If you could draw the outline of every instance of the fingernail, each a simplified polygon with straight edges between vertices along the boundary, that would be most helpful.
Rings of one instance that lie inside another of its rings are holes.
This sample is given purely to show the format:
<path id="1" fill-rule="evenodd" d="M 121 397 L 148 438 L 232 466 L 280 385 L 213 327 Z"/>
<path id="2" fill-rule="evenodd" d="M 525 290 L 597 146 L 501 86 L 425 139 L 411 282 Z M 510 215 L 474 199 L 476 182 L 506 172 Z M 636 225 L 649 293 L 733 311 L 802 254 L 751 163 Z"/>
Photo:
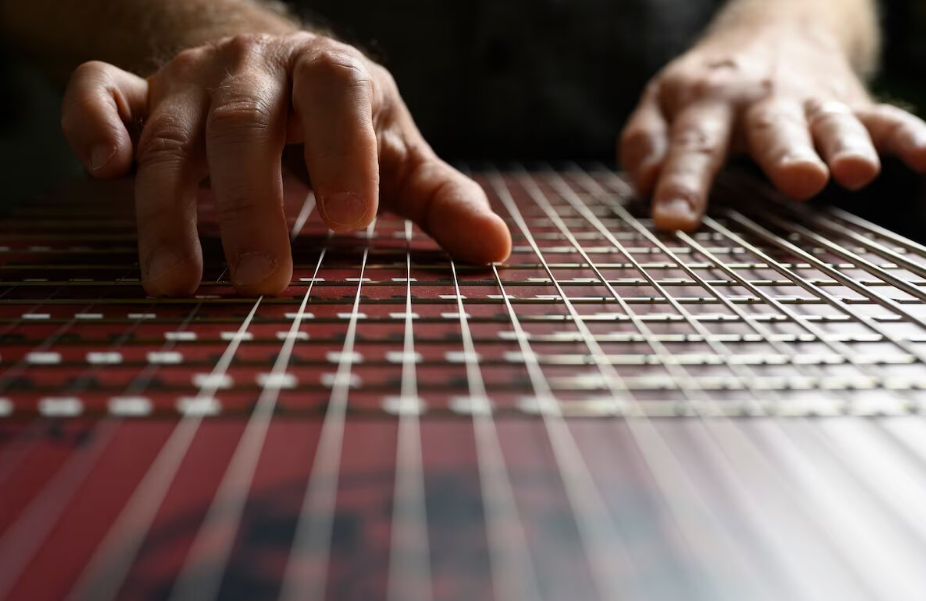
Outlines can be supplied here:
<path id="1" fill-rule="evenodd" d="M 233 275 L 233 280 L 236 285 L 247 286 L 251 286 L 259 284 L 271 276 L 276 269 L 277 263 L 268 255 L 261 253 L 248 253 L 241 256 L 236 263 Z"/>
<path id="2" fill-rule="evenodd" d="M 156 250 L 152 253 L 148 261 L 145 278 L 147 282 L 152 282 L 168 274 L 185 261 L 184 257 L 169 247 L 164 247 Z"/>
<path id="3" fill-rule="evenodd" d="M 90 156 L 90 171 L 97 171 L 109 163 L 109 162 L 116 153 L 116 149 L 114 146 L 102 145 L 98 145 L 92 149 Z"/>
<path id="4" fill-rule="evenodd" d="M 682 198 L 677 198 L 665 202 L 659 203 L 656 209 L 665 214 L 669 214 L 681 218 L 693 218 L 696 216 L 692 206 L 688 201 Z"/>
<path id="5" fill-rule="evenodd" d="M 348 227 L 358 223 L 364 217 L 366 212 L 366 208 L 364 203 L 360 197 L 351 193 L 339 193 L 323 198 L 323 205 L 324 214 L 330 224 L 338 226 Z"/>

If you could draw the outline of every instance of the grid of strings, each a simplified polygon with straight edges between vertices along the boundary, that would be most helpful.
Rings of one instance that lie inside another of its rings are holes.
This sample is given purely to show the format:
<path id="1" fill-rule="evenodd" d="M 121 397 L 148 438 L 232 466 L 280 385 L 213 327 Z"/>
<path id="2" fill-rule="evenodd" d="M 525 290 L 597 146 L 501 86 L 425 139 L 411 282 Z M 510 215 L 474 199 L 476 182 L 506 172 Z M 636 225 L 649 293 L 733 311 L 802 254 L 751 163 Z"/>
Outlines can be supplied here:
<path id="1" fill-rule="evenodd" d="M 232 297 L 219 260 L 208 266 L 200 297 L 158 303 L 141 295 L 133 259 L 130 216 L 76 224 L 65 205 L 38 205 L 12 217 L 0 292 L 0 415 L 146 415 L 157 413 L 247 414 L 264 391 L 277 390 L 279 411 L 323 412 L 332 394 L 350 393 L 350 412 L 399 412 L 412 396 L 424 411 L 467 413 L 480 409 L 468 399 L 490 396 L 496 412 L 544 412 L 543 398 L 554 394 L 568 415 L 607 415 L 644 412 L 650 415 L 691 415 L 693 402 L 730 415 L 918 411 L 923 381 L 926 251 L 920 246 L 837 210 L 817 212 L 767 199 L 719 207 L 698 234 L 653 235 L 623 181 L 610 171 L 573 169 L 501 174 L 483 169 L 476 175 L 513 231 L 516 246 L 510 262 L 489 269 L 453 264 L 419 231 L 397 217 L 385 217 L 355 237 L 331 237 L 310 215 L 315 204 L 311 197 L 292 216 L 297 268 L 290 297 L 251 300 Z M 278 371 L 269 368 L 282 355 L 287 359 Z M 761 188 L 751 187 L 750 197 L 761 198 Z"/>
<path id="2" fill-rule="evenodd" d="M 783 218 L 761 207 L 748 217 L 734 208 L 720 208 L 699 235 L 652 236 L 645 221 L 627 208 L 627 185 L 610 171 L 477 173 L 515 234 L 515 251 L 509 264 L 482 271 L 450 263 L 405 222 L 383 218 L 352 241 L 320 233 L 311 239 L 313 260 L 301 265 L 295 298 L 224 301 L 209 295 L 186 302 L 155 302 L 133 294 L 132 267 L 118 283 L 32 277 L 42 270 L 34 264 L 16 281 L 5 268 L 2 395 L 9 416 L 143 415 L 179 409 L 183 415 L 71 591 L 70 599 L 115 599 L 204 417 L 220 412 L 249 418 L 191 550 L 171 593 L 172 599 L 216 599 L 271 419 L 280 412 L 325 412 L 280 598 L 322 599 L 348 412 L 387 410 L 399 419 L 394 516 L 388 598 L 430 599 L 428 537 L 425 523 L 419 418 L 428 411 L 468 414 L 473 422 L 495 596 L 499 599 L 538 599 L 537 576 L 519 520 L 494 418 L 504 411 L 536 414 L 543 423 L 599 597 L 615 599 L 626 593 L 614 575 L 613 560 L 627 558 L 600 488 L 564 418 L 569 415 L 687 416 L 748 473 L 760 474 L 756 489 L 776 504 L 792 502 L 758 449 L 727 417 L 843 413 L 895 414 L 918 411 L 923 374 L 922 248 L 840 212 L 817 214 L 799 209 Z M 711 571 L 744 573 L 749 566 L 713 562 L 717 548 L 736 551 L 736 541 L 724 538 L 709 507 L 690 503 L 690 480 L 650 419 L 630 419 L 628 429 L 686 544 L 702 551 Z M 9 589 L 49 532 L 26 515 L 0 537 L 0 599 Z M 314 206 L 310 196 L 294 221 L 294 240 Z M 103 420 L 96 435 L 105 441 L 119 422 Z M 216 292 L 222 292 L 224 269 L 215 268 Z M 51 247 L 32 247 L 30 253 L 54 253 Z M 74 468 L 93 466 L 93 455 Z M 94 325 L 73 337 L 86 321 Z"/>

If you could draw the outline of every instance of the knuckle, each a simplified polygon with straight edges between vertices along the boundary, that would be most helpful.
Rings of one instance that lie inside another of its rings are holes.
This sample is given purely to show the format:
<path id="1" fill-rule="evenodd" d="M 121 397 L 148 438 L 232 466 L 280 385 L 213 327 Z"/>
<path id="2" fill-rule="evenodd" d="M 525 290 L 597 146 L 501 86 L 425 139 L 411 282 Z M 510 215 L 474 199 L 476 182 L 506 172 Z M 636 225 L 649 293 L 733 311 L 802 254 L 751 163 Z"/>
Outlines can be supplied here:
<path id="1" fill-rule="evenodd" d="M 72 84 L 75 81 L 87 79 L 97 79 L 110 70 L 110 65 L 102 61 L 92 60 L 81 64 L 73 70 L 70 80 Z"/>
<path id="2" fill-rule="evenodd" d="M 342 46 L 335 48 L 326 48 L 318 52 L 309 58 L 300 62 L 297 68 L 299 74 L 324 83 L 328 85 L 338 85 L 344 87 L 356 87 L 372 85 L 372 78 L 359 52 L 347 46 Z"/>
<path id="3" fill-rule="evenodd" d="M 172 76 L 182 79 L 191 79 L 197 76 L 202 66 L 208 55 L 208 49 L 201 47 L 184 50 L 177 54 L 163 70 Z"/>
<path id="4" fill-rule="evenodd" d="M 261 50 L 269 44 L 273 38 L 269 34 L 251 33 L 242 33 L 221 40 L 220 45 L 225 53 L 234 58 L 245 58 L 251 56 L 253 53 Z"/>
<path id="5" fill-rule="evenodd" d="M 221 202 L 216 203 L 216 215 L 220 222 L 228 223 L 233 222 L 250 222 L 259 214 L 261 207 L 254 194 L 252 189 L 242 184 L 229 186 L 224 190 Z"/>
<path id="6" fill-rule="evenodd" d="M 210 136 L 227 137 L 235 137 L 251 133 L 267 131 L 271 126 L 273 119 L 273 112 L 267 104 L 259 98 L 245 95 L 235 95 L 225 99 L 211 110 L 207 122 L 207 130 Z"/>
<path id="7" fill-rule="evenodd" d="M 194 143 L 191 133 L 188 128 L 171 119 L 160 119 L 148 123 L 143 130 L 137 146 L 137 160 L 140 165 L 167 164 L 177 165 L 192 159 Z"/>
<path id="8" fill-rule="evenodd" d="M 692 154 L 712 154 L 715 150 L 717 146 L 717 138 L 705 129 L 693 127 L 680 129 L 673 138 L 673 144 L 678 150 Z"/>

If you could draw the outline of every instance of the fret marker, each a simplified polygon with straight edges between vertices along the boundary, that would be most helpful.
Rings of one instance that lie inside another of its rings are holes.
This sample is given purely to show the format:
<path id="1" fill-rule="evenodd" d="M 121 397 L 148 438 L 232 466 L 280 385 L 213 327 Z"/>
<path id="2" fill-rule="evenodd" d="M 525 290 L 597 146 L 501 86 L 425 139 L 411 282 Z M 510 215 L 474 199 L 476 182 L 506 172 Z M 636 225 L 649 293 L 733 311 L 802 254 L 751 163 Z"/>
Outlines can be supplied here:
<path id="1" fill-rule="evenodd" d="M 297 331 L 293 332 L 289 331 L 278 331 L 275 336 L 279 341 L 284 341 L 290 338 L 299 341 L 305 341 L 310 339 L 308 332 Z"/>
<path id="2" fill-rule="evenodd" d="M 151 352 L 147 354 L 147 361 L 152 364 L 160 364 L 164 365 L 175 364 L 179 364 L 183 362 L 183 357 L 181 353 L 177 352 Z"/>
<path id="3" fill-rule="evenodd" d="M 391 396 L 385 398 L 382 404 L 383 410 L 392 415 L 421 415 L 426 412 L 427 407 L 426 403 L 419 397 L 401 396 Z"/>
<path id="4" fill-rule="evenodd" d="M 208 374 L 203 373 L 194 375 L 192 381 L 194 385 L 200 388 L 227 389 L 232 387 L 233 381 L 229 375 L 225 374 Z"/>
<path id="5" fill-rule="evenodd" d="M 185 416 L 197 416 L 201 417 L 210 416 L 214 416 L 220 414 L 222 409 L 221 403 L 216 399 L 212 397 L 182 397 L 177 404 L 177 410 Z"/>
<path id="6" fill-rule="evenodd" d="M 108 405 L 109 411 L 112 415 L 120 417 L 144 417 L 152 414 L 152 403 L 148 398 L 137 396 L 130 396 L 126 397 L 112 397 L 109 401 Z"/>
<path id="7" fill-rule="evenodd" d="M 293 374 L 285 373 L 279 374 L 266 373 L 257 375 L 256 380 L 257 384 L 263 388 L 286 389 L 293 389 L 297 387 L 298 382 L 296 378 Z"/>
<path id="8" fill-rule="evenodd" d="M 173 332 L 165 332 L 164 336 L 166 340 L 171 341 L 193 341 L 197 340 L 197 336 L 195 332 L 185 331 L 177 331 Z"/>
<path id="9" fill-rule="evenodd" d="M 83 412 L 83 405 L 81 400 L 75 397 L 47 397 L 40 400 L 38 407 L 40 413 L 45 416 L 57 418 L 62 417 L 77 417 Z"/>
<path id="10" fill-rule="evenodd" d="M 100 365 L 114 365 L 122 363 L 123 359 L 122 355 L 117 352 L 91 352 L 86 355 L 87 362 L 91 364 Z"/>
<path id="11" fill-rule="evenodd" d="M 12 414 L 14 409 L 12 403 L 9 399 L 5 398 L 0 398 L 0 417 L 8 417 Z"/>
<path id="12" fill-rule="evenodd" d="M 54 352 L 31 352 L 26 355 L 26 361 L 31 364 L 38 365 L 47 365 L 60 364 L 62 359 L 60 353 Z"/>
<path id="13" fill-rule="evenodd" d="M 220 335 L 221 340 L 226 341 L 232 341 L 236 340 L 240 342 L 243 341 L 252 341 L 254 338 L 253 334 L 249 332 L 244 332 L 233 331 L 229 332 L 221 332 Z"/>

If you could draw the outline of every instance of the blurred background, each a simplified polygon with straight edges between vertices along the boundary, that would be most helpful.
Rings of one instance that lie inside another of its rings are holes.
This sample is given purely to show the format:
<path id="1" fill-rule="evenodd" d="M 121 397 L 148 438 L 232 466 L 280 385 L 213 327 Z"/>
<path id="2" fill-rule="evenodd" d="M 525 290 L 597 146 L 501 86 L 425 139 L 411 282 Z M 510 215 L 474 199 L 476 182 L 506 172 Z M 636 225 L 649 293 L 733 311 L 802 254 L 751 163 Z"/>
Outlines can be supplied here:
<path id="1" fill-rule="evenodd" d="M 616 136 L 643 86 L 656 71 L 693 42 L 723 2 L 719 0 L 435 0 L 395 0 L 388 2 L 313 0 L 311 12 L 297 2 L 291 7 L 307 21 L 327 28 L 346 41 L 358 45 L 391 70 L 422 131 L 439 153 L 450 159 L 596 159 L 612 163 Z M 0 198 L 1 207 L 81 173 L 81 167 L 72 159 L 59 130 L 60 90 L 0 41 L 0 169 L 4 183 Z M 926 104 L 926 0 L 881 0 L 885 40 L 884 65 L 874 87 L 877 95 L 921 111 Z"/>

